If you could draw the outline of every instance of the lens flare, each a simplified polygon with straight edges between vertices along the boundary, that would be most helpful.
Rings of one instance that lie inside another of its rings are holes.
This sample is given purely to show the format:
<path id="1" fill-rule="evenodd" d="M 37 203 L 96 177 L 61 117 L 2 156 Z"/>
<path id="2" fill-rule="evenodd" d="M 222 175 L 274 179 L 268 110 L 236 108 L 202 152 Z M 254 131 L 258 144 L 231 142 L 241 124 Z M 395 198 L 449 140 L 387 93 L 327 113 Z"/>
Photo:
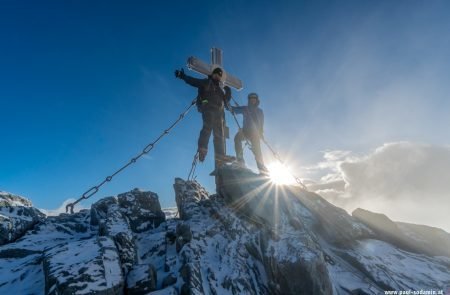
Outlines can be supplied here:
<path id="1" fill-rule="evenodd" d="M 278 162 L 274 162 L 270 164 L 269 163 L 268 168 L 270 177 L 272 182 L 279 185 L 290 185 L 295 183 L 295 179 L 290 172 L 288 168 L 282 164 Z"/>

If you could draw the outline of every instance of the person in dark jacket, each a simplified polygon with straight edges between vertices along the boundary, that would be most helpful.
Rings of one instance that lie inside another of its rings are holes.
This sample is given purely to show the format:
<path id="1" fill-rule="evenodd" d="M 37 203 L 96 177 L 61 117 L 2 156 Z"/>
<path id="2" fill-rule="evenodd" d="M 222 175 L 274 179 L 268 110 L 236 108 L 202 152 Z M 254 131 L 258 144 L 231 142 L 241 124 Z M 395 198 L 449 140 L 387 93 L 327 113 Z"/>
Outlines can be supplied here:
<path id="1" fill-rule="evenodd" d="M 232 111 L 238 114 L 243 114 L 243 125 L 234 138 L 236 155 L 237 160 L 241 165 L 245 165 L 244 163 L 242 142 L 247 140 L 250 142 L 252 151 L 254 155 L 260 173 L 268 174 L 268 171 L 264 164 L 261 149 L 260 140 L 264 138 L 263 136 L 264 115 L 262 109 L 258 107 L 260 102 L 257 93 L 250 93 L 248 96 L 248 105 L 244 106 L 232 107 Z"/>
<path id="2" fill-rule="evenodd" d="M 208 151 L 208 144 L 212 131 L 213 135 L 213 139 L 215 155 L 215 161 L 217 166 L 218 161 L 222 161 L 226 158 L 225 154 L 224 113 L 224 106 L 231 98 L 231 90 L 227 85 L 222 89 L 220 83 L 223 72 L 221 68 L 215 68 L 210 76 L 204 79 L 199 79 L 191 77 L 185 74 L 183 69 L 175 71 L 175 76 L 183 80 L 188 84 L 194 87 L 198 88 L 197 107 L 202 114 L 203 126 L 200 132 L 198 144 L 199 161 L 203 162 Z"/>

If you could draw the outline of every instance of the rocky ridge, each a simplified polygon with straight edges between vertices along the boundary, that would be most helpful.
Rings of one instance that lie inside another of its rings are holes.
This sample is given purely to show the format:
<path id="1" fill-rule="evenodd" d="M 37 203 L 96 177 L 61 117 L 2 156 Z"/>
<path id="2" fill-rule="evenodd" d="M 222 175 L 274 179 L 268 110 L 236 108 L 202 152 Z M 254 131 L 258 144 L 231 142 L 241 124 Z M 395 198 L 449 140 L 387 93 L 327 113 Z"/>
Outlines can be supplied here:
<path id="1" fill-rule="evenodd" d="M 447 290 L 450 285 L 450 254 L 445 250 L 450 249 L 450 235 L 444 231 L 428 227 L 394 222 L 388 218 L 360 209 L 350 215 L 340 208 L 334 206 L 318 195 L 295 187 L 277 186 L 245 169 L 225 165 L 218 173 L 224 183 L 220 195 L 210 195 L 199 183 L 176 179 L 174 185 L 177 210 L 162 212 L 157 194 L 136 189 L 126 193 L 102 199 L 92 205 L 91 210 L 83 210 L 73 215 L 65 214 L 47 218 L 24 199 L 3 192 L 0 196 L 0 294 L 9 294 L 13 290 L 18 294 L 383 294 L 385 290 Z"/>

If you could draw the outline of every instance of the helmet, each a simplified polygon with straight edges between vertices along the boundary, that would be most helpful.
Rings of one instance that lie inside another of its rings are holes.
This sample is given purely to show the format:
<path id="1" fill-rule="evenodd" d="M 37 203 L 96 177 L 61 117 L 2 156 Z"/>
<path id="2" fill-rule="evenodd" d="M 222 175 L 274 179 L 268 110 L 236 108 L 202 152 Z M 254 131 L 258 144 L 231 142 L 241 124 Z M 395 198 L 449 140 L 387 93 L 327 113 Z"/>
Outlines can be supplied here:
<path id="1" fill-rule="evenodd" d="M 259 97 L 257 93 L 251 92 L 253 93 L 249 93 L 248 96 L 248 100 L 250 100 L 252 98 L 256 98 L 257 102 L 256 102 L 255 106 L 259 106 L 260 102 Z"/>
<path id="2" fill-rule="evenodd" d="M 248 99 L 253 98 L 255 98 L 259 100 L 259 97 L 257 93 L 251 92 L 253 93 L 249 93 L 248 95 Z"/>
<path id="3" fill-rule="evenodd" d="M 217 75 L 222 76 L 223 72 L 223 70 L 219 67 L 215 68 L 212 72 L 212 74 L 219 74 Z"/>

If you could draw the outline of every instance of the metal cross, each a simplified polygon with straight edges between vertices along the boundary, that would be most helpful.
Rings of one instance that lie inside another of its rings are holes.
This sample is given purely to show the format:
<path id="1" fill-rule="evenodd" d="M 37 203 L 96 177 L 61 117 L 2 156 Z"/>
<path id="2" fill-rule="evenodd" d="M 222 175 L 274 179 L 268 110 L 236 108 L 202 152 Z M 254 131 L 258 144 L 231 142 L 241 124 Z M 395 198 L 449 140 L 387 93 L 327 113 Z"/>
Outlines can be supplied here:
<path id="1" fill-rule="evenodd" d="M 211 48 L 211 65 L 197 58 L 192 56 L 188 58 L 187 63 L 187 67 L 192 70 L 204 75 L 210 75 L 214 69 L 218 67 L 222 69 L 223 71 L 222 81 L 224 84 L 234 88 L 240 91 L 243 87 L 242 81 L 228 73 L 223 69 L 222 56 L 222 50 L 218 48 Z"/>

